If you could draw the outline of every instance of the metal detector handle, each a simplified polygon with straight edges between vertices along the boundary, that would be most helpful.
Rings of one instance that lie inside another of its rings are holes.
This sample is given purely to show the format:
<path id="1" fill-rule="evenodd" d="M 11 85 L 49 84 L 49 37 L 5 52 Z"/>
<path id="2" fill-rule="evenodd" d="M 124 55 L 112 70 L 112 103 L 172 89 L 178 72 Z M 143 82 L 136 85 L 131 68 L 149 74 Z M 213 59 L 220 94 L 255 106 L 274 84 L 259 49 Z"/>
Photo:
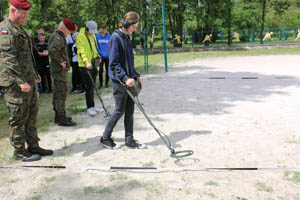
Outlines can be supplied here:
<path id="1" fill-rule="evenodd" d="M 89 70 L 87 70 L 87 73 L 90 78 L 91 81 L 93 86 L 96 91 L 96 93 L 105 112 L 105 116 L 104 116 L 105 118 L 110 116 L 109 110 L 108 112 L 106 108 L 104 105 L 103 101 L 100 96 L 100 94 L 97 88 L 93 79 L 92 75 L 91 75 Z"/>

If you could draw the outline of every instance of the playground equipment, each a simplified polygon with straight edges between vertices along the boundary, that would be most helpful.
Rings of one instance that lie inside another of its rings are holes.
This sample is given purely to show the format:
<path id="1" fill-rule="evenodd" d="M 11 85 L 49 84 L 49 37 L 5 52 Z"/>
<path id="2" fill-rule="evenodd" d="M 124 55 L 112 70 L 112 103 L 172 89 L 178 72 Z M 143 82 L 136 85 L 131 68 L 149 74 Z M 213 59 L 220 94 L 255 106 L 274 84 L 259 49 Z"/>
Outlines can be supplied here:
<path id="1" fill-rule="evenodd" d="M 294 40 L 298 40 L 300 37 L 300 29 L 298 29 L 298 33 L 296 39 Z"/>
<path id="2" fill-rule="evenodd" d="M 162 7 L 162 23 L 150 23 L 144 30 L 144 66 L 144 71 L 147 72 L 148 72 L 148 47 L 147 43 L 148 39 L 148 33 L 151 29 L 154 26 L 158 26 L 163 25 L 163 38 L 164 54 L 165 68 L 165 72 L 168 72 L 167 55 L 166 38 L 166 33 L 165 16 L 165 5 L 163 0 L 161 5 Z"/>
<path id="3" fill-rule="evenodd" d="M 268 40 L 272 40 L 272 38 L 273 32 L 267 32 L 264 37 L 263 40 L 264 41 L 268 39 Z"/>
<path id="4" fill-rule="evenodd" d="M 236 32 L 234 32 L 233 37 L 234 39 L 235 37 L 236 42 L 240 42 L 240 34 Z"/>

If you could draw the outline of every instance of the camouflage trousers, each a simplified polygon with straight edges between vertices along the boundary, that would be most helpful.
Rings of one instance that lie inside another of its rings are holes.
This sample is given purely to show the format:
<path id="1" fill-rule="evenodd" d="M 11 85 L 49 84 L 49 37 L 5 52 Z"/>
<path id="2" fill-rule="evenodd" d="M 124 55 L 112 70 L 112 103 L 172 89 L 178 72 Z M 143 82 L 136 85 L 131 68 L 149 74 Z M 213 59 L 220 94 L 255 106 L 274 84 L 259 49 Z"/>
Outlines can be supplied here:
<path id="1" fill-rule="evenodd" d="M 54 83 L 53 98 L 53 102 L 52 100 L 53 106 L 53 110 L 58 113 L 60 114 L 65 113 L 65 103 L 67 96 L 67 83 L 63 81 L 54 79 Z"/>
<path id="2" fill-rule="evenodd" d="M 34 82 L 30 83 L 31 88 L 30 92 L 22 92 L 18 87 L 20 86 L 15 86 L 13 91 L 10 87 L 4 90 L 6 98 L 6 105 L 8 109 L 9 113 L 9 126 L 11 130 L 10 135 L 10 140 L 11 144 L 15 149 L 15 151 L 24 151 L 25 147 L 25 142 L 27 142 L 28 147 L 33 148 L 38 146 L 39 139 L 37 133 L 37 129 L 36 125 L 38 112 L 38 104 L 37 93 L 36 88 Z M 7 100 L 12 98 L 10 97 L 15 97 L 18 92 L 18 101 Z"/>

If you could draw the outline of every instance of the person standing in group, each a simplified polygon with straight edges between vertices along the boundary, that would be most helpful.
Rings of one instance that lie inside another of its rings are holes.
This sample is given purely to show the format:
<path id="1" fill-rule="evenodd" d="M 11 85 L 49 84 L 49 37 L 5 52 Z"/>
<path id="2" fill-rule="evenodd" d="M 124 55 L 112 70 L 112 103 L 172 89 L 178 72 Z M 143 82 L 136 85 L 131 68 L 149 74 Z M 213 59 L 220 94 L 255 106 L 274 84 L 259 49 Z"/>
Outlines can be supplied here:
<path id="1" fill-rule="evenodd" d="M 35 83 L 41 81 L 35 69 L 36 64 L 33 55 L 31 39 L 22 26 L 27 20 L 31 4 L 26 0 L 10 0 L 9 15 L 5 20 L 0 23 L 0 87 L 3 88 L 6 104 L 9 114 L 9 126 L 11 130 L 10 137 L 10 141 L 14 149 L 14 157 L 25 162 L 36 161 L 41 159 L 41 156 L 52 155 L 54 151 L 41 148 L 39 145 L 39 140 L 36 126 L 38 111 L 38 104 L 37 93 Z M 27 144 L 27 150 L 25 146 L 25 141 Z"/>
<path id="2" fill-rule="evenodd" d="M 73 62 L 74 53 L 73 53 L 72 49 L 74 45 L 76 42 L 75 35 L 78 35 L 77 29 L 77 25 L 75 25 L 76 27 L 74 33 L 72 32 L 66 37 L 66 41 L 68 46 L 68 52 L 71 68 L 72 66 L 72 87 L 70 91 L 70 93 L 81 93 L 84 91 L 82 87 L 82 81 L 81 74 L 80 70 L 78 66 L 78 62 Z"/>
<path id="3" fill-rule="evenodd" d="M 109 63 L 108 50 L 108 44 L 110 37 L 111 37 L 109 33 L 107 33 L 107 28 L 106 24 L 103 24 L 101 27 L 101 33 L 97 34 L 96 38 L 97 40 L 98 46 L 98 50 L 100 57 L 101 55 L 101 60 L 99 72 L 99 89 L 103 87 L 103 71 L 105 71 L 105 86 L 107 88 L 109 87 L 108 82 L 109 84 L 108 67 Z M 104 70 L 103 66 L 105 63 L 105 70 Z"/>
<path id="4" fill-rule="evenodd" d="M 129 87 L 134 87 L 135 81 L 139 81 L 142 88 L 142 82 L 140 76 L 136 71 L 134 65 L 134 58 L 133 49 L 131 45 L 130 39 L 128 35 L 134 32 L 138 26 L 139 20 L 139 14 L 135 12 L 127 12 L 119 25 L 119 29 L 115 30 L 110 39 L 109 44 L 109 75 L 112 80 L 113 88 L 113 92 L 115 103 L 115 109 L 114 111 L 108 120 L 103 135 L 100 140 L 100 143 L 106 148 L 112 149 L 116 149 L 121 147 L 115 143 L 111 137 L 112 132 L 118 121 L 122 116 L 125 112 L 124 122 L 125 130 L 125 146 L 132 148 L 137 148 L 139 149 L 146 148 L 146 145 L 138 143 L 133 136 L 133 127 L 134 121 L 133 117 L 134 111 L 134 102 L 127 93 L 121 84 L 120 81 L 127 85 Z M 126 69 L 128 64 L 128 70 Z M 123 47 L 123 43 L 124 45 L 124 50 Z M 125 63 L 127 60 L 127 64 Z"/>
<path id="5" fill-rule="evenodd" d="M 38 35 L 36 45 L 38 51 L 37 53 L 36 60 L 38 68 L 40 77 L 41 75 L 41 91 L 39 92 L 44 93 L 42 92 L 52 93 L 52 82 L 50 74 L 50 69 L 48 51 L 48 44 L 46 41 L 45 29 L 41 28 L 38 30 Z"/>
<path id="6" fill-rule="evenodd" d="M 94 21 L 88 21 L 85 28 L 81 28 L 79 33 L 76 39 L 77 48 L 78 60 L 79 67 L 81 72 L 83 81 L 85 85 L 86 92 L 85 93 L 87 109 L 87 115 L 93 116 L 97 114 L 97 112 L 102 112 L 103 109 L 95 107 L 94 98 L 94 90 L 97 73 L 97 68 L 101 62 L 101 58 L 98 53 L 97 48 L 97 44 L 95 35 L 97 32 L 97 23 Z"/>
<path id="7" fill-rule="evenodd" d="M 61 126 L 74 126 L 77 124 L 71 120 L 72 118 L 66 116 L 65 106 L 65 102 L 67 97 L 67 73 L 70 67 L 69 57 L 68 59 L 67 44 L 65 38 L 71 31 L 75 31 L 75 23 L 68 18 L 64 18 L 60 23 L 57 30 L 53 33 L 49 39 L 49 46 L 48 50 L 51 61 L 50 66 L 51 75 L 53 79 L 54 84 L 53 97 L 53 109 L 55 112 L 55 117 L 54 122 Z"/>
<path id="8" fill-rule="evenodd" d="M 76 32 L 74 34 L 74 38 L 75 42 L 72 47 L 72 65 L 73 65 L 72 69 L 77 71 L 74 73 L 76 74 L 74 79 L 73 74 L 73 70 L 72 73 L 72 85 L 76 85 L 74 83 L 76 79 L 79 81 L 79 87 L 76 89 L 79 89 L 78 92 L 74 91 L 77 93 L 81 93 L 85 93 L 86 90 L 82 80 L 82 75 L 80 71 L 80 69 L 78 63 L 78 61 L 77 46 L 76 41 L 77 35 L 80 33 Z"/>

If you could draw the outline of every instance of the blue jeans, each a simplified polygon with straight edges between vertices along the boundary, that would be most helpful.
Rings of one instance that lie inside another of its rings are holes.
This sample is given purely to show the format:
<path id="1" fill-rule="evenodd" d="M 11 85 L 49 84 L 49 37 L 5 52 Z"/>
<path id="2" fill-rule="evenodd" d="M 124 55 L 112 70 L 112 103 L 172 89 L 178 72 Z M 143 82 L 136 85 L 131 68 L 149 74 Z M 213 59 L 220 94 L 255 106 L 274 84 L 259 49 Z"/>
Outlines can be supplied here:
<path id="1" fill-rule="evenodd" d="M 118 121 L 123 115 L 125 113 L 124 121 L 125 133 L 125 142 L 129 140 L 133 139 L 133 127 L 134 119 L 133 121 L 134 107 L 134 102 L 120 84 L 113 82 L 113 92 L 115 103 L 115 109 L 114 111 L 108 120 L 103 135 L 103 139 L 107 139 L 111 138 L 112 132 Z"/>

